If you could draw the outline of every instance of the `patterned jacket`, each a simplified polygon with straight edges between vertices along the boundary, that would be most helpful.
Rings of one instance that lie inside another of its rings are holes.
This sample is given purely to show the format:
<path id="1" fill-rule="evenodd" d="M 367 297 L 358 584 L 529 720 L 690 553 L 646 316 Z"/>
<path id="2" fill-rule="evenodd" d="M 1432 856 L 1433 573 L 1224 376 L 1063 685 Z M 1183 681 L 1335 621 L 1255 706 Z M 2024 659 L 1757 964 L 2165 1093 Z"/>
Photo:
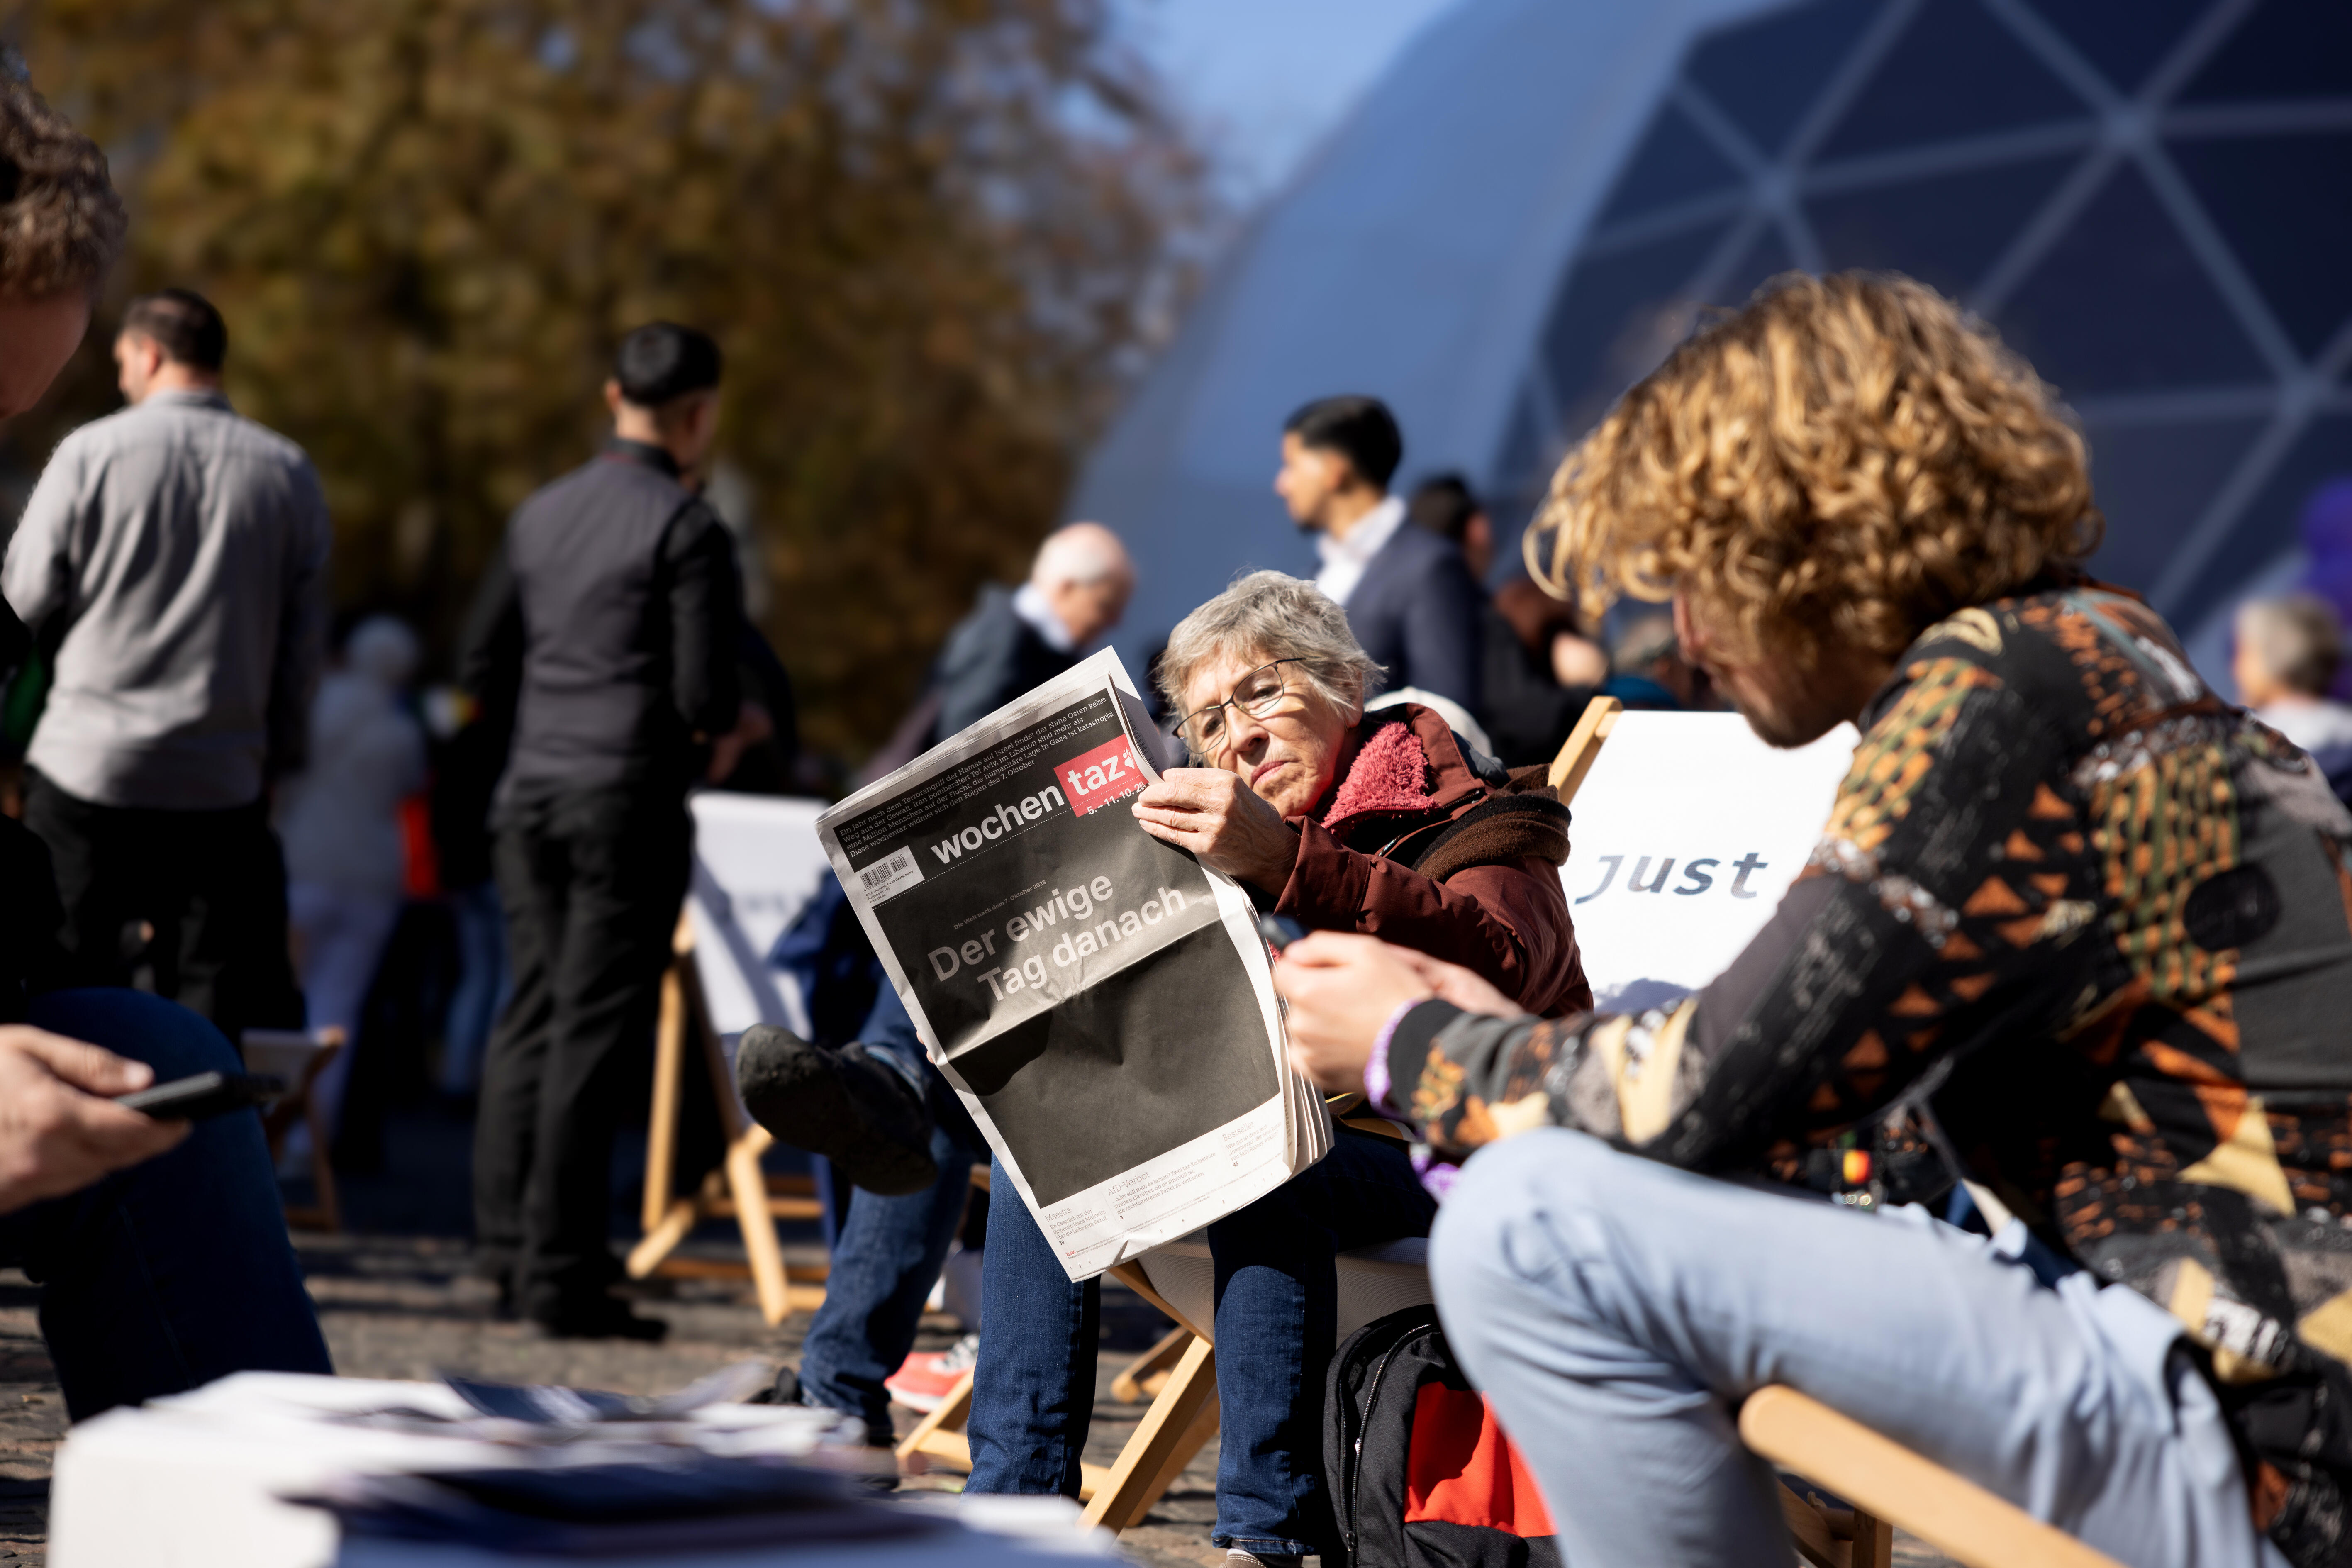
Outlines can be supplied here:
<path id="1" fill-rule="evenodd" d="M 1762 933 L 1720 979 L 1669 1014 L 1504 1020 L 1425 1003 L 1396 1029 L 1388 1059 L 1394 1096 L 1440 1150 L 1465 1151 L 1528 1125 L 1563 1123 L 1685 1168 L 1796 1175 L 1892 1107 L 1915 1111 L 1933 1142 L 2076 1263 L 2166 1305 L 2201 1348 L 2244 1442 L 2255 1519 L 2295 1563 L 2341 1563 L 2352 1548 L 2352 822 L 2302 752 L 2204 689 L 2160 619 L 2131 598 L 2092 587 L 2062 587 L 1964 610 L 1920 636 L 1864 716 L 1865 731 L 1813 858 Z"/>

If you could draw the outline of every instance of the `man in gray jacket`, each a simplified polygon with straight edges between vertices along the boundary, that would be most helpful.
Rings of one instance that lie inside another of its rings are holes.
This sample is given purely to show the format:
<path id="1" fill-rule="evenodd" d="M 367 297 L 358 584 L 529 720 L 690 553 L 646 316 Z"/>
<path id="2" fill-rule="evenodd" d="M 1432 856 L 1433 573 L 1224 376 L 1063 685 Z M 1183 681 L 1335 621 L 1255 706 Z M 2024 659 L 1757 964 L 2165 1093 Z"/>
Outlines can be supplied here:
<path id="1" fill-rule="evenodd" d="M 114 348 L 127 408 L 76 430 L 59 445 L 30 498 L 0 573 L 0 589 L 50 661 L 51 689 L 27 753 L 25 822 L 49 847 L 66 910 L 61 938 L 80 984 L 128 985 L 146 969 L 151 988 L 208 1016 L 234 1039 L 247 1025 L 300 1026 L 303 1011 L 288 963 L 283 859 L 268 819 L 269 782 L 299 763 L 322 649 L 330 526 L 319 479 L 299 446 L 234 412 L 220 387 L 227 335 L 220 314 L 199 295 L 173 289 L 131 301 Z"/>

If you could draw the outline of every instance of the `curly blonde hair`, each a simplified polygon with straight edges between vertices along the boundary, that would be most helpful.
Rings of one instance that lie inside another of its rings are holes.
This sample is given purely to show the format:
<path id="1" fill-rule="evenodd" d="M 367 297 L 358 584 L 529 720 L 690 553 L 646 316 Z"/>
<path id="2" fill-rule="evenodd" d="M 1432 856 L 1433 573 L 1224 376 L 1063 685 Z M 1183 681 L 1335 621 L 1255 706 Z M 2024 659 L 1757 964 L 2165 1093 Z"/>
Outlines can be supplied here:
<path id="1" fill-rule="evenodd" d="M 1738 658 L 1790 657 L 1810 665 L 1826 642 L 1891 657 L 1946 614 L 2011 592 L 2050 568 L 2073 568 L 2097 548 L 2105 524 L 2094 504 L 2084 440 L 2047 385 L 1987 328 L 1933 290 L 1904 276 L 1851 272 L 1819 278 L 1792 273 L 1768 282 L 1744 309 L 1703 327 L 1625 395 L 1560 467 L 1523 545 L 1530 573 L 1551 592 L 1596 616 L 1619 595 L 1663 601 L 1679 586 L 1706 611 L 1716 645 Z"/>

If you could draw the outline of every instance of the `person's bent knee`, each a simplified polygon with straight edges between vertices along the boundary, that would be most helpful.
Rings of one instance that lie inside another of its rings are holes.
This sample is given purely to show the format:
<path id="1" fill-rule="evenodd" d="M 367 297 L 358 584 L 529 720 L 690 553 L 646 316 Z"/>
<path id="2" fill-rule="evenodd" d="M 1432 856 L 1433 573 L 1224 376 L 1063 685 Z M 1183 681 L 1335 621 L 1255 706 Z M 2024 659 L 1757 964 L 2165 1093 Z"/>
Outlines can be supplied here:
<path id="1" fill-rule="evenodd" d="M 208 1020 L 177 1003 L 129 988 L 87 988 L 47 993 L 31 999 L 26 1022 L 49 1032 L 94 1044 L 121 1056 L 148 1063 L 162 1082 L 209 1071 L 242 1071 L 243 1060 L 224 1034 Z"/>
<path id="2" fill-rule="evenodd" d="M 1486 1148 L 1465 1165 L 1448 1194 L 1431 1232 L 1430 1262 L 1433 1285 L 1450 1333 L 1462 1337 L 1529 1286 L 1540 1282 L 1548 1299 L 1572 1313 L 1579 1280 L 1569 1252 L 1591 1227 L 1580 1223 L 1580 1215 L 1605 1210 L 1619 1200 L 1612 1194 L 1627 1159 L 1590 1135 L 1551 1128 L 1536 1130 Z"/>

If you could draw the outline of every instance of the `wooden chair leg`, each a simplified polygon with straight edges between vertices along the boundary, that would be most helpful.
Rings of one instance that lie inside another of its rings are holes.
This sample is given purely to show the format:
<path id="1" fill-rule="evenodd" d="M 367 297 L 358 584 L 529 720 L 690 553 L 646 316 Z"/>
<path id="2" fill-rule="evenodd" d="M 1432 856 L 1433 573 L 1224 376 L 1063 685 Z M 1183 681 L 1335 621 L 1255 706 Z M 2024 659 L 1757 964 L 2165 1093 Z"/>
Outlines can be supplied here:
<path id="1" fill-rule="evenodd" d="M 764 1173 L 760 1165 L 760 1154 L 773 1142 L 770 1134 L 756 1126 L 734 1139 L 726 1159 L 727 1177 L 763 1318 L 772 1326 L 781 1323 L 790 1312 L 792 1300 L 783 1259 L 770 1209 Z"/>
<path id="2" fill-rule="evenodd" d="M 951 1468 L 970 1471 L 969 1446 L 962 1435 L 969 1415 L 973 1379 L 968 1372 L 954 1386 L 938 1408 L 929 1414 L 898 1446 L 894 1453 L 902 1463 L 919 1454 L 947 1461 Z"/>
<path id="3" fill-rule="evenodd" d="M 1853 1517 L 1853 1532 L 1851 1538 L 1849 1559 L 1851 1568 L 1892 1568 L 1894 1526 L 1892 1521 L 1856 1509 Z"/>
<path id="4" fill-rule="evenodd" d="M 1108 1484 L 1096 1493 L 1085 1512 L 1086 1522 L 1119 1531 L 1139 1521 L 1214 1429 L 1213 1417 L 1202 1431 L 1203 1405 L 1213 1408 L 1216 1394 L 1213 1350 L 1207 1341 L 1196 1338 L 1185 1349 L 1168 1383 L 1121 1453 L 1109 1476 Z"/>
<path id="5" fill-rule="evenodd" d="M 679 1116 L 683 1057 L 688 1023 L 679 968 L 690 959 L 676 955 L 661 980 L 646 1164 L 643 1185 L 643 1227 L 650 1236 L 663 1226 L 672 1208 L 677 1129 Z"/>
<path id="6" fill-rule="evenodd" d="M 1778 1466 L 1815 1480 L 1854 1504 L 1853 1537 L 1858 1557 L 1884 1547 L 1891 1559 L 1891 1526 L 1896 1523 L 1968 1568 L 2120 1568 L 2113 1560 L 1972 1483 L 1793 1389 L 1772 1385 L 1749 1396 L 1739 1413 L 1739 1435 L 1751 1450 Z"/>
<path id="7" fill-rule="evenodd" d="M 1159 1395 L 1170 1372 L 1180 1358 L 1185 1344 L 1193 1338 L 1190 1331 L 1180 1326 L 1173 1329 L 1117 1375 L 1111 1389 L 1113 1397 L 1125 1404 L 1137 1404 Z"/>
<path id="8" fill-rule="evenodd" d="M 332 1234 L 341 1232 L 340 1201 L 331 1163 L 327 1120 L 313 1092 L 306 1097 L 305 1118 L 311 1137 L 310 1162 L 316 1196 L 315 1214 L 325 1231 Z"/>

